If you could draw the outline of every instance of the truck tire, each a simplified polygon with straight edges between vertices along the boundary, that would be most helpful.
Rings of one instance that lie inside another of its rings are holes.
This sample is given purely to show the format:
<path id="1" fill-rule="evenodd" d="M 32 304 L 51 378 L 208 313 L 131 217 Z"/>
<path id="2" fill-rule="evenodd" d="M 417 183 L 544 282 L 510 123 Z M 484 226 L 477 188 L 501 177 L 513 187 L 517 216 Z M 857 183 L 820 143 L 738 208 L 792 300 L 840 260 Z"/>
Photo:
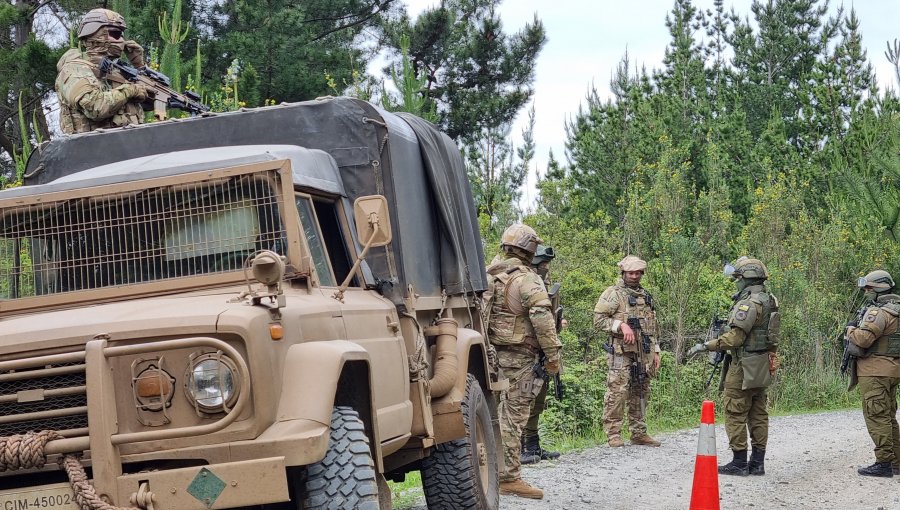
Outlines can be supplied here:
<path id="1" fill-rule="evenodd" d="M 467 378 L 466 393 L 462 403 L 462 409 L 466 432 L 466 437 L 436 445 L 431 455 L 423 460 L 421 471 L 423 488 L 429 510 L 496 510 L 499 506 L 499 478 L 497 456 L 497 443 L 489 405 L 478 382 L 470 373 Z"/>
<path id="2" fill-rule="evenodd" d="M 357 412 L 350 407 L 336 406 L 332 414 L 329 444 L 325 457 L 319 462 L 308 467 L 303 496 L 301 510 L 379 510 L 377 475 L 372 457 L 368 438 L 365 434 L 364 425 Z"/>

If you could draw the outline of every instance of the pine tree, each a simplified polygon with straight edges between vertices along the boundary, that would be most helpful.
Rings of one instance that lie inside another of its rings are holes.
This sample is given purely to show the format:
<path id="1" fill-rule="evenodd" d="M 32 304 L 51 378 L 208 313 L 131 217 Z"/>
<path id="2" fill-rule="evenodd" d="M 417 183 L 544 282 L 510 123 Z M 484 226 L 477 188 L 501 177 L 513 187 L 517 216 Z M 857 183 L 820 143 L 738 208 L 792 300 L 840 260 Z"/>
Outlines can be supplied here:
<path id="1" fill-rule="evenodd" d="M 50 129 L 41 103 L 53 90 L 56 74 L 56 63 L 64 48 L 50 46 L 40 38 L 45 35 L 37 19 L 42 9 L 59 8 L 61 13 L 65 12 L 58 3 L 33 0 L 0 1 L 0 176 L 9 179 L 14 179 L 13 154 L 21 154 L 25 145 L 36 142 L 38 138 L 46 140 L 50 138 Z M 24 125 L 19 123 L 21 109 Z M 70 2 L 76 8 L 78 2 Z"/>
<path id="2" fill-rule="evenodd" d="M 542 22 L 537 18 L 517 32 L 508 35 L 503 29 L 502 22 L 496 10 L 501 0 L 446 0 L 439 6 L 425 10 L 414 22 L 405 17 L 388 27 L 389 41 L 394 48 L 399 48 L 400 34 L 410 34 L 410 54 L 415 72 L 426 76 L 426 88 L 428 97 L 437 104 L 442 126 L 451 137 L 465 143 L 473 143 L 485 133 L 513 121 L 518 113 L 529 101 L 533 93 L 534 73 L 537 57 L 546 41 L 546 35 Z"/>
<path id="3" fill-rule="evenodd" d="M 258 74 L 258 92 L 260 98 L 287 101 L 307 100 L 332 93 L 325 78 L 326 73 L 338 84 L 349 84 L 354 82 L 354 70 L 365 69 L 369 58 L 357 39 L 364 30 L 377 30 L 379 18 L 396 5 L 390 0 L 377 0 L 373 3 L 361 0 L 312 0 L 301 2 L 285 0 L 225 0 L 210 4 L 210 12 L 201 18 L 201 29 L 209 36 L 206 40 L 208 61 L 204 68 L 206 81 L 218 82 L 234 59 L 238 58 L 247 66 L 252 66 Z"/>

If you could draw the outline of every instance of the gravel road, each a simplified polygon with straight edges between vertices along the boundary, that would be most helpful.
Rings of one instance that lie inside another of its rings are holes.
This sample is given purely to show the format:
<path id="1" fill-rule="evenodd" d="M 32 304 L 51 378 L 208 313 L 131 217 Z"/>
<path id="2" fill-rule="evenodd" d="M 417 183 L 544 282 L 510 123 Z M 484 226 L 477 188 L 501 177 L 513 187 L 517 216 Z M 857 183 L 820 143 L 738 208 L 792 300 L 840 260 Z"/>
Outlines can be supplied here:
<path id="1" fill-rule="evenodd" d="M 856 475 L 856 467 L 874 462 L 871 440 L 866 432 L 861 412 L 857 410 L 771 418 L 765 476 L 735 477 L 719 476 L 721 505 L 722 509 L 869 509 L 900 510 L 900 479 L 869 478 Z M 546 461 L 523 470 L 523 478 L 545 490 L 545 500 L 537 501 L 501 495 L 501 510 L 687 509 L 689 505 L 699 429 L 656 436 L 664 444 L 659 448 L 631 446 L 615 449 L 603 446 L 565 455 L 555 462 Z M 732 459 L 723 425 L 716 426 L 717 449 L 720 464 Z M 413 510 L 425 510 L 424 501 Z"/>

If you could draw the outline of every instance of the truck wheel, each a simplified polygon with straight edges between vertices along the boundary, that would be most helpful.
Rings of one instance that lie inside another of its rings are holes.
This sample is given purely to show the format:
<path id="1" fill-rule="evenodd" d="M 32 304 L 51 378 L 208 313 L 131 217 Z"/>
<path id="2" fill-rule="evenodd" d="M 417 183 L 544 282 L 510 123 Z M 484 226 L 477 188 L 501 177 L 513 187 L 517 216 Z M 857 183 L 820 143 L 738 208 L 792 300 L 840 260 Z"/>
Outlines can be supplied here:
<path id="1" fill-rule="evenodd" d="M 338 406 L 333 409 L 331 421 L 331 430 L 328 449 L 324 458 L 319 462 L 308 467 L 304 493 L 300 510 L 379 510 L 379 502 L 377 476 L 363 422 L 356 411 L 349 407 Z"/>
<path id="2" fill-rule="evenodd" d="M 467 378 L 466 392 L 462 405 L 466 437 L 436 445 L 431 455 L 423 460 L 421 472 L 423 488 L 429 510 L 496 510 L 499 506 L 499 480 L 496 439 L 489 406 L 477 380 L 470 374 Z"/>

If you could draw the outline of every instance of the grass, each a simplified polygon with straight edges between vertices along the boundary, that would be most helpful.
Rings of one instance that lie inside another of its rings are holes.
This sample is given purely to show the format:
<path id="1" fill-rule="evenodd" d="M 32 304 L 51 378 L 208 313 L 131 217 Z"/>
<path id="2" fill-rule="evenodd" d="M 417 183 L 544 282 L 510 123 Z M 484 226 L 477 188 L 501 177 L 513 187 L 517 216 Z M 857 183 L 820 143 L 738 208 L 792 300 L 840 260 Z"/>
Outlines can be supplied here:
<path id="1" fill-rule="evenodd" d="M 406 479 L 402 482 L 388 482 L 392 495 L 393 505 L 395 510 L 401 510 L 410 508 L 416 504 L 424 495 L 422 490 L 421 475 L 417 470 L 406 474 Z"/>

